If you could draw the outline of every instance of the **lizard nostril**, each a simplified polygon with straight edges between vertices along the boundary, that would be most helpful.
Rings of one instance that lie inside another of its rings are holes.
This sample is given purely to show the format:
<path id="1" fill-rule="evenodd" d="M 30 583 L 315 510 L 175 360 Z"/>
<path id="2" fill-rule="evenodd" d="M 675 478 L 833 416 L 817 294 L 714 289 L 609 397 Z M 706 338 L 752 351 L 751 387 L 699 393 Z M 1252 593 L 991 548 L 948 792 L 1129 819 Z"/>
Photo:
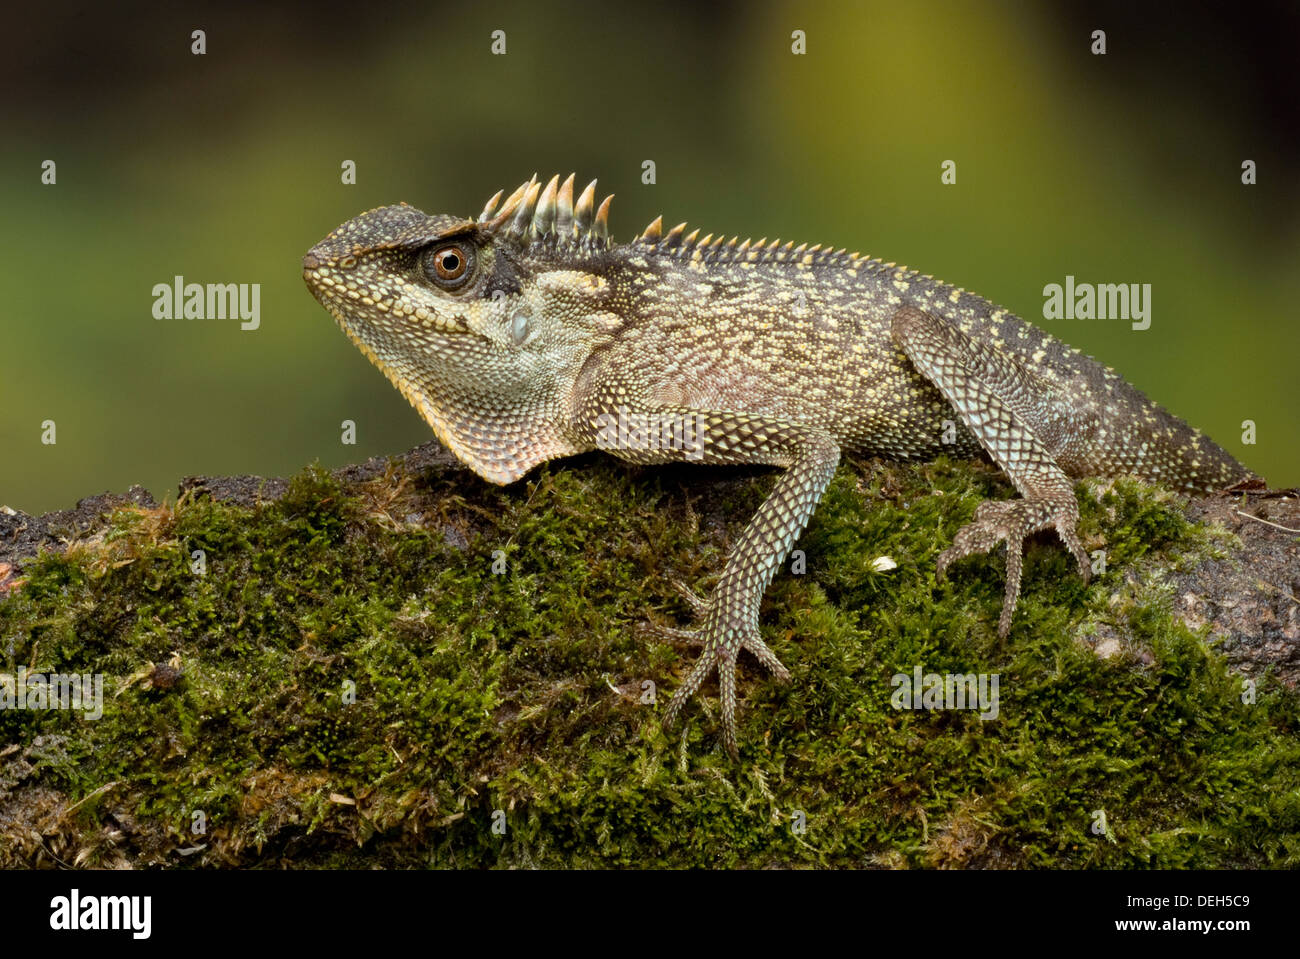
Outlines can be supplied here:
<path id="1" fill-rule="evenodd" d="M 315 270 L 320 264 L 320 262 L 314 254 L 308 252 L 303 259 L 303 266 L 304 270 Z"/>

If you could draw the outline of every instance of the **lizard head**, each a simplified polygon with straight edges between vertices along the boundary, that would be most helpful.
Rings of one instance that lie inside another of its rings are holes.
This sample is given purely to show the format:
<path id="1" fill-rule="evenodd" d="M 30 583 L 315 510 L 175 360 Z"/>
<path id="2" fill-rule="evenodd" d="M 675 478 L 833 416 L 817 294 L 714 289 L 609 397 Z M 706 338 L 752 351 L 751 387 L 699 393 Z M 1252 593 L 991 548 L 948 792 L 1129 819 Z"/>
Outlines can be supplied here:
<path id="1" fill-rule="evenodd" d="M 594 181 L 574 202 L 572 175 L 561 185 L 555 177 L 543 188 L 534 176 L 502 202 L 499 191 L 477 219 L 427 214 L 405 204 L 375 209 L 349 220 L 311 249 L 302 262 L 308 288 L 355 344 L 380 368 L 424 417 L 443 444 L 483 477 L 498 483 L 511 482 L 542 461 L 581 451 L 568 437 L 573 385 L 590 353 L 621 324 L 606 306 L 609 295 L 601 264 L 609 248 L 607 217 L 611 196 L 594 209 Z"/>

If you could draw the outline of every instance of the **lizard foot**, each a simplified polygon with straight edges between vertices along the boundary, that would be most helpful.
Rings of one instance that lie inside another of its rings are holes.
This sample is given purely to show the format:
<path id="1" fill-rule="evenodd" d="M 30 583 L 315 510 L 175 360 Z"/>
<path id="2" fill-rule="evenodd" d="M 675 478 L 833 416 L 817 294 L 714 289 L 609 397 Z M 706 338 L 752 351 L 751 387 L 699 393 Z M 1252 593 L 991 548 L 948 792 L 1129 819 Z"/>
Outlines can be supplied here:
<path id="1" fill-rule="evenodd" d="M 1007 544 L 1007 579 L 1003 606 L 999 622 L 998 633 L 1001 638 L 1008 634 L 1020 591 L 1023 562 L 1023 542 L 1029 536 L 1043 529 L 1054 528 L 1065 545 L 1075 557 L 1085 584 L 1090 580 L 1091 569 L 1085 552 L 1077 534 L 1078 512 L 1077 503 L 1071 498 L 1068 503 L 1039 500 L 984 501 L 979 505 L 971 522 L 959 530 L 952 545 L 938 557 L 936 575 L 939 580 L 943 579 L 947 568 L 952 562 L 977 553 L 986 553 L 1004 539 Z"/>
<path id="2" fill-rule="evenodd" d="M 726 639 L 718 639 L 718 629 L 711 629 L 707 618 L 701 630 L 680 632 L 694 634 L 703 650 L 690 672 L 673 694 L 663 720 L 664 727 L 669 728 L 673 724 L 686 701 L 697 692 L 715 668 L 718 674 L 721 698 L 723 744 L 734 762 L 738 757 L 736 711 L 736 662 L 739 649 L 747 649 L 783 682 L 789 680 L 789 672 L 760 637 L 756 627 L 740 630 L 726 630 Z"/>

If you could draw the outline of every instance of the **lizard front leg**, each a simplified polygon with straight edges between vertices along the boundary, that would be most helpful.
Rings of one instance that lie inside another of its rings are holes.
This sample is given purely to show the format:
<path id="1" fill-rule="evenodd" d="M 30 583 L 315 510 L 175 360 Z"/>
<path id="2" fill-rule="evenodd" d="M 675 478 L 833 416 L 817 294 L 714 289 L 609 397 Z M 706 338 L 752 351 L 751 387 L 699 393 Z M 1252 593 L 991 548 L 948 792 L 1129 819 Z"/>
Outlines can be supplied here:
<path id="1" fill-rule="evenodd" d="M 1079 514 L 1072 484 L 1043 439 L 1063 429 L 1050 406 L 1053 391 L 1009 357 L 988 344 L 971 338 L 949 322 L 914 307 L 903 307 L 892 316 L 891 335 L 918 370 L 937 387 L 991 457 L 1010 479 L 1024 499 L 1005 502 L 986 501 L 978 507 L 972 522 L 959 531 L 952 546 L 938 558 L 937 574 L 940 579 L 950 563 L 971 554 L 987 552 L 1004 539 L 1007 545 L 1007 582 L 998 631 L 1004 638 L 1009 631 L 1020 588 L 1025 538 L 1040 530 L 1053 527 L 1076 559 L 1086 584 L 1091 570 L 1077 532 Z"/>
<path id="2" fill-rule="evenodd" d="M 631 462 L 651 463 L 681 460 L 713 464 L 766 464 L 785 468 L 776 485 L 732 548 L 718 583 L 704 607 L 696 635 L 702 648 L 701 655 L 670 701 L 663 723 L 671 725 L 683 706 L 715 669 L 718 673 L 721 697 L 723 742 L 730 756 L 737 757 L 736 692 L 736 662 L 739 651 L 746 648 L 783 681 L 790 674 L 761 638 L 758 627 L 759 608 L 763 593 L 811 516 L 838 464 L 840 449 L 836 440 L 825 432 L 792 422 L 737 412 L 675 408 L 632 410 L 624 406 L 617 409 L 588 410 L 584 418 L 594 432 L 590 438 L 604 449 Z M 621 434 L 610 426 L 620 416 L 634 427 Z M 661 442 L 663 436 L 681 436 L 678 446 Z M 653 424 L 649 429 L 638 428 L 646 422 Z"/>

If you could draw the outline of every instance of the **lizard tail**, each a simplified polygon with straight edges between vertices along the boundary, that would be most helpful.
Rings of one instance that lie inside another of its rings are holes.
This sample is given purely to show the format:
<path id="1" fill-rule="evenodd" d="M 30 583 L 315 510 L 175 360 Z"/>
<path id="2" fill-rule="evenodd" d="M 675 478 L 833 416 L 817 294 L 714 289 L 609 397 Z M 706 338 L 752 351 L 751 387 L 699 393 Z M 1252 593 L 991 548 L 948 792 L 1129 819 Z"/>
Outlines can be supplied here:
<path id="1" fill-rule="evenodd" d="M 1133 473 L 1147 480 L 1195 491 L 1206 492 L 1221 490 L 1261 479 L 1224 448 L 1179 418 L 1148 400 L 1141 416 L 1139 434 L 1146 437 L 1145 441 L 1137 441 Z"/>

